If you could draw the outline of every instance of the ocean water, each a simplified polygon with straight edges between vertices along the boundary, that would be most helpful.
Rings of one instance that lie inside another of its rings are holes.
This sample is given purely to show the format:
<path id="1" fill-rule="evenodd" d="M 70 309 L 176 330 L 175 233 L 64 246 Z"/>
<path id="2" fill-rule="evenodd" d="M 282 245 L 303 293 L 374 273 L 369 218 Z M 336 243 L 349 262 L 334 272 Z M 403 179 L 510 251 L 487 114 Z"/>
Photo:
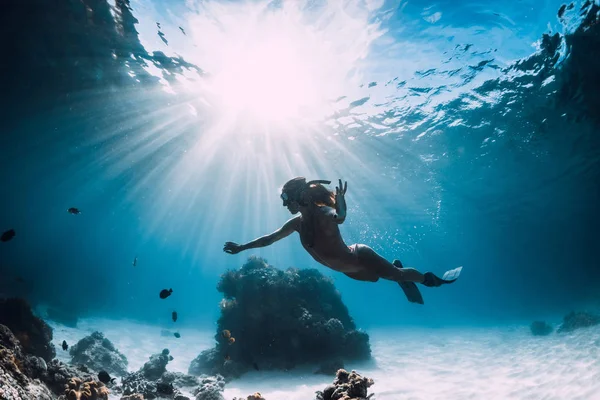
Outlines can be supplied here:
<path id="1" fill-rule="evenodd" d="M 562 1 L 494 1 L 314 0 L 290 1 L 110 0 L 47 2 L 23 0 L 7 2 L 0 17 L 4 40 L 0 108 L 0 232 L 15 229 L 16 237 L 0 244 L 0 296 L 23 296 L 37 309 L 54 308 L 81 319 L 76 329 L 55 324 L 55 341 L 76 340 L 91 330 L 101 329 L 128 356 L 132 370 L 165 346 L 176 356 L 171 368 L 186 372 L 189 361 L 212 344 L 221 297 L 215 286 L 223 272 L 241 267 L 250 255 L 259 255 L 278 268 L 315 268 L 332 278 L 358 327 L 371 334 L 375 362 L 357 368 L 375 379 L 377 398 L 470 398 L 593 399 L 597 390 L 598 330 L 540 339 L 527 334 L 531 320 L 546 320 L 556 325 L 571 310 L 598 312 L 600 305 L 599 233 L 600 161 L 600 29 L 597 1 L 576 1 L 562 12 Z M 246 242 L 277 229 L 291 216 L 279 199 L 282 184 L 294 177 L 348 181 L 348 218 L 340 228 L 346 243 L 365 243 L 388 259 L 400 258 L 405 266 L 438 273 L 463 265 L 460 281 L 442 288 L 422 289 L 426 305 L 409 304 L 395 282 L 356 282 L 313 261 L 293 235 L 268 247 L 230 255 L 222 251 L 225 241 Z M 267 398 L 306 399 L 330 380 L 300 371 L 297 375 L 252 373 L 226 387 L 226 398 L 261 391 Z M 154 333 L 172 328 L 171 311 L 179 312 L 180 343 Z M 167 302 L 156 296 L 164 288 L 175 289 Z M 80 216 L 67 213 L 69 206 L 82 210 Z"/>

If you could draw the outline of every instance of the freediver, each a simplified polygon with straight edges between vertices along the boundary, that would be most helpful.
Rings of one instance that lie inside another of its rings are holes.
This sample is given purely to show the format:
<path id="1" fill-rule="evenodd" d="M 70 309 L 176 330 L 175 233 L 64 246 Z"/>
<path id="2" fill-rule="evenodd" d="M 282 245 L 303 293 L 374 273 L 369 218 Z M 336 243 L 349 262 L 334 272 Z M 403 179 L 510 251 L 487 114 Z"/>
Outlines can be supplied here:
<path id="1" fill-rule="evenodd" d="M 404 268 L 400 260 L 395 260 L 391 263 L 365 244 L 354 244 L 348 247 L 343 240 L 338 226 L 346 220 L 346 207 L 345 194 L 347 190 L 347 181 L 343 185 L 341 178 L 334 194 L 322 184 L 332 183 L 326 180 L 315 180 L 307 182 L 304 177 L 297 177 L 287 182 L 283 187 L 280 197 L 292 215 L 299 214 L 286 222 L 281 228 L 270 234 L 260 237 L 245 244 L 226 242 L 222 250 L 229 254 L 236 254 L 244 250 L 268 246 L 288 236 L 295 231 L 299 233 L 301 242 L 306 251 L 318 262 L 355 280 L 377 282 L 380 278 L 397 282 L 401 286 L 410 302 L 423 304 L 423 298 L 415 282 L 428 287 L 436 287 L 454 282 L 460 274 L 462 267 L 447 271 L 441 279 L 431 272 L 422 273 L 413 268 Z"/>

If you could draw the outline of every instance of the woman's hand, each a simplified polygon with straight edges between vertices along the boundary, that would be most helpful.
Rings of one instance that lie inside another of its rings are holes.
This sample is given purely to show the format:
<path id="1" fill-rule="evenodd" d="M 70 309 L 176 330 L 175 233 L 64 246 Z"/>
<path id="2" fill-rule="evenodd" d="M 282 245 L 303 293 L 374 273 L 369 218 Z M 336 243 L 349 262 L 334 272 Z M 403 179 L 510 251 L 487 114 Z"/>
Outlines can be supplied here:
<path id="1" fill-rule="evenodd" d="M 342 180 L 339 178 L 339 186 L 336 187 L 335 201 L 336 203 L 336 214 L 335 218 L 340 220 L 339 224 L 345 219 L 346 215 L 346 209 L 345 194 L 347 190 L 347 181 L 342 184 Z"/>
<path id="2" fill-rule="evenodd" d="M 223 251 L 229 254 L 236 254 L 242 251 L 243 251 L 243 247 L 240 245 L 236 243 L 232 242 L 226 242 L 223 248 Z"/>
<path id="3" fill-rule="evenodd" d="M 342 186 L 342 181 L 343 180 L 339 179 L 339 186 L 336 186 L 336 195 L 335 193 L 336 201 L 337 204 L 338 199 L 340 199 L 344 200 L 344 196 L 347 190 L 347 180 Z"/>

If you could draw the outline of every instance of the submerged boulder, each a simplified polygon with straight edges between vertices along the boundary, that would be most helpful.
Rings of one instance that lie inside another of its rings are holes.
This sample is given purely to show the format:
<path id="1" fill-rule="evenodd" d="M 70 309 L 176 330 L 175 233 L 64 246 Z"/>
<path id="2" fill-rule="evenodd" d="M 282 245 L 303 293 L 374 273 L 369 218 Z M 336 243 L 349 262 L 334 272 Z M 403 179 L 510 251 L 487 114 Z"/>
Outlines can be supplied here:
<path id="1" fill-rule="evenodd" d="M 123 378 L 120 384 L 114 387 L 114 391 L 123 394 L 125 398 L 133 399 L 137 396 L 143 396 L 144 399 L 160 399 L 165 398 L 174 399 L 178 398 L 182 400 L 185 398 L 179 389 L 186 387 L 194 387 L 200 384 L 198 377 L 187 375 L 182 373 L 168 372 L 165 367 L 173 358 L 169 353 L 169 349 L 164 349 L 161 353 L 157 354 L 151 355 L 149 359 L 137 372 L 129 373 Z"/>
<path id="2" fill-rule="evenodd" d="M 42 358 L 25 353 L 20 343 L 11 330 L 4 325 L 0 325 L 0 399 L 7 400 L 22 400 L 26 399 L 47 400 L 53 400 L 55 397 L 47 387 L 41 382 L 36 377 L 42 377 L 45 370 L 40 372 L 37 368 L 27 364 L 38 362 L 43 363 L 41 369 L 46 365 Z"/>
<path id="3" fill-rule="evenodd" d="M 123 376 L 127 373 L 128 362 L 125 356 L 118 351 L 112 343 L 100 332 L 97 331 L 84 338 L 70 348 L 69 353 L 72 357 L 71 363 L 75 365 L 82 364 L 97 372 L 103 370 L 107 371 L 110 375 Z"/>
<path id="4" fill-rule="evenodd" d="M 317 392 L 316 400 L 368 400 L 372 395 L 368 395 L 368 388 L 374 384 L 373 379 L 364 377 L 360 375 L 355 371 L 347 372 L 344 368 L 337 371 L 336 377 L 331 385 L 329 385 L 322 391 Z"/>
<path id="5" fill-rule="evenodd" d="M 368 360 L 371 356 L 368 334 L 358 331 L 331 279 L 323 275 L 315 269 L 300 269 L 290 268 L 285 271 L 273 267 L 260 258 L 252 257 L 240 269 L 226 272 L 218 284 L 218 289 L 224 296 L 221 305 L 221 315 L 217 323 L 216 346 L 201 353 L 191 364 L 189 374 L 220 374 L 228 378 L 236 377 L 251 369 L 272 370 L 288 370 L 302 364 L 319 364 L 333 360 Z"/>
<path id="6" fill-rule="evenodd" d="M 558 333 L 569 332 L 573 331 L 580 328 L 584 328 L 594 326 L 600 324 L 600 316 L 585 312 L 571 312 L 564 317 L 563 322 L 557 331 Z"/>
<path id="7" fill-rule="evenodd" d="M 530 328 L 532 335 L 537 336 L 546 336 L 553 332 L 553 327 L 547 323 L 543 321 L 534 321 L 530 326 Z"/>
<path id="8" fill-rule="evenodd" d="M 53 359 L 56 355 L 55 347 L 52 343 L 53 333 L 52 328 L 44 321 L 34 315 L 29 305 L 24 299 L 16 298 L 10 298 L 6 299 L 0 299 L 0 323 L 6 326 L 19 341 L 23 349 L 24 353 L 39 357 L 47 362 Z"/>

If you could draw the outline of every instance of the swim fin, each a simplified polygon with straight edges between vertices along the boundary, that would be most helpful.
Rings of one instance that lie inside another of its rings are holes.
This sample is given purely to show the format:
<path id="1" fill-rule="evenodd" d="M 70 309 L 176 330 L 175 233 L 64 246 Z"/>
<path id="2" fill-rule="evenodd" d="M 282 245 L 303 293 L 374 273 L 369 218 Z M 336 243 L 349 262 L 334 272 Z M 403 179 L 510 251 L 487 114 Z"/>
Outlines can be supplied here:
<path id="1" fill-rule="evenodd" d="M 437 277 L 436 275 L 430 272 L 426 272 L 424 275 L 425 278 L 422 284 L 429 287 L 438 287 L 444 284 L 448 284 L 454 282 L 459 276 L 462 270 L 462 266 L 455 269 L 451 270 L 445 272 L 442 278 Z"/>
<path id="2" fill-rule="evenodd" d="M 417 286 L 414 282 L 398 282 L 398 283 L 404 292 L 409 302 L 420 304 L 425 304 L 421 293 Z M 392 264 L 398 268 L 403 268 L 402 263 L 398 260 L 394 260 Z"/>

